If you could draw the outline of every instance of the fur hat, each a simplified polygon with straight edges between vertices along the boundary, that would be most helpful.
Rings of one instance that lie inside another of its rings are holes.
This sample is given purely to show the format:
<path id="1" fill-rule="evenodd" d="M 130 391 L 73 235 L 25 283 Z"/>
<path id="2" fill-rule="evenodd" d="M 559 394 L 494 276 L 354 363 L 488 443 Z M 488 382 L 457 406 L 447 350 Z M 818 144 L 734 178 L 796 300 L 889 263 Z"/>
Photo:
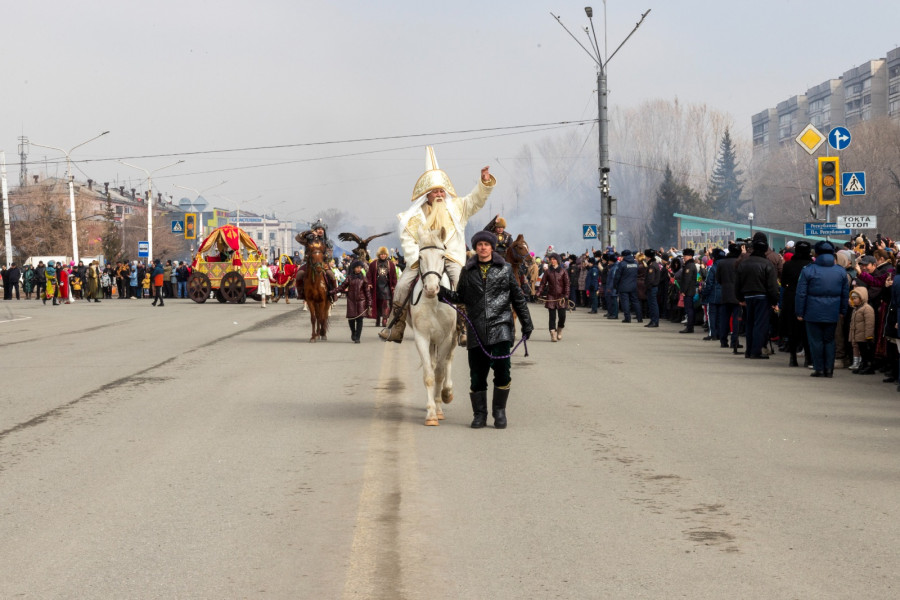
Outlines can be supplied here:
<path id="1" fill-rule="evenodd" d="M 506 228 L 507 224 L 505 219 L 501 217 L 497 217 L 495 221 L 495 226 L 498 227 Z"/>
<path id="2" fill-rule="evenodd" d="M 631 256 L 632 254 L 631 250 L 625 249 L 623 251 L 622 249 L 621 255 L 622 257 Z"/>
<path id="3" fill-rule="evenodd" d="M 754 236 L 754 240 L 752 243 L 752 249 L 754 253 L 765 253 L 768 251 L 769 247 L 764 235 L 763 234 L 763 239 L 756 239 L 756 236 Z"/>
<path id="4" fill-rule="evenodd" d="M 649 248 L 644 251 L 644 256 L 649 260 L 654 260 L 656 257 L 656 252 L 651 248 Z"/>
<path id="5" fill-rule="evenodd" d="M 555 253 L 550 253 L 547 257 L 549 263 L 549 260 L 555 259 L 556 260 L 558 265 L 562 265 L 562 259 L 561 261 L 560 255 L 554 252 Z"/>
<path id="6" fill-rule="evenodd" d="M 794 248 L 794 258 L 802 258 L 809 259 L 811 255 L 812 246 L 808 241 L 802 240 L 795 243 Z"/>
<path id="7" fill-rule="evenodd" d="M 689 256 L 693 257 L 695 254 L 694 250 L 691 248 L 685 248 L 682 252 L 683 257 L 684 256 Z"/>
<path id="8" fill-rule="evenodd" d="M 376 256 L 380 256 L 382 254 L 388 255 L 390 258 L 390 254 L 385 246 L 380 246 L 382 247 L 379 247 L 376 253 Z"/>
<path id="9" fill-rule="evenodd" d="M 821 241 L 815 244 L 815 251 L 816 255 L 830 254 L 834 254 L 835 252 L 834 246 L 828 241 Z"/>
<path id="10" fill-rule="evenodd" d="M 721 248 L 714 248 L 711 254 L 714 261 L 721 259 L 726 257 L 726 251 Z"/>
<path id="11" fill-rule="evenodd" d="M 476 248 L 478 242 L 485 242 L 489 243 L 494 251 L 497 246 L 497 239 L 496 235 L 488 231 L 481 230 L 475 233 L 471 240 L 471 244 L 472 248 Z"/>
<path id="12" fill-rule="evenodd" d="M 364 268 L 364 264 L 362 261 L 358 260 L 354 260 L 350 263 L 349 268 L 350 272 L 354 271 L 356 267 Z"/>

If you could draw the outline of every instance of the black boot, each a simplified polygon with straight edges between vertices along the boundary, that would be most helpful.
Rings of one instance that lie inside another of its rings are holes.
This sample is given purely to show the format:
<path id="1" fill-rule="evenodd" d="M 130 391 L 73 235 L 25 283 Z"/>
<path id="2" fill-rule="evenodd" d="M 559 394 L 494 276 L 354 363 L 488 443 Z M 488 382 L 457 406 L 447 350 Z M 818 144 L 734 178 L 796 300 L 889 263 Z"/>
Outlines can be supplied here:
<path id="1" fill-rule="evenodd" d="M 492 414 L 494 421 L 494 425 L 495 429 L 505 429 L 507 426 L 507 421 L 505 411 L 510 389 L 507 387 L 506 389 L 494 387 L 492 402 Z"/>
<path id="2" fill-rule="evenodd" d="M 470 396 L 474 417 L 470 428 L 483 428 L 486 426 L 487 414 L 487 391 L 470 392 Z"/>
<path id="3" fill-rule="evenodd" d="M 797 359 L 796 353 L 791 353 L 790 356 L 789 366 L 792 367 L 798 367 L 799 365 Z"/>

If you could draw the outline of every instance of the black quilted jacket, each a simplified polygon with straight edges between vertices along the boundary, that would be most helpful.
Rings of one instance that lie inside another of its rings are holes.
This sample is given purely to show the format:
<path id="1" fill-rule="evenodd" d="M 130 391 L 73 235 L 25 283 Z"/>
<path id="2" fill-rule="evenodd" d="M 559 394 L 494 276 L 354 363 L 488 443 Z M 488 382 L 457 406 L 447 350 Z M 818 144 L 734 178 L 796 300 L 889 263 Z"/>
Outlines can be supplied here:
<path id="1" fill-rule="evenodd" d="M 478 347 L 478 341 L 473 331 L 485 346 L 507 341 L 514 342 L 512 310 L 514 310 L 520 321 L 522 334 L 531 334 L 533 326 L 525 297 L 521 289 L 516 283 L 511 266 L 495 251 L 484 279 L 476 255 L 469 259 L 461 273 L 456 291 L 442 290 L 442 296 L 453 302 L 465 304 L 468 317 L 472 324 L 468 326 L 467 349 Z"/>

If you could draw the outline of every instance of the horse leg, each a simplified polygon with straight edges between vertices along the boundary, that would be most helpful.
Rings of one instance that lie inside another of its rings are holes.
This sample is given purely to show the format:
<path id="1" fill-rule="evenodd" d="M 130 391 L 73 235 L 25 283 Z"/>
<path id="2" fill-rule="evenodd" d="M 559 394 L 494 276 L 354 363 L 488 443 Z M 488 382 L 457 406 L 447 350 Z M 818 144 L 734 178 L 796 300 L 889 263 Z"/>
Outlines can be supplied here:
<path id="1" fill-rule="evenodd" d="M 453 385 L 451 373 L 452 359 L 452 354 L 449 354 L 442 359 L 443 381 L 441 391 L 441 398 L 443 403 L 447 404 L 451 403 L 454 397 L 453 392 Z"/>
<path id="2" fill-rule="evenodd" d="M 427 397 L 425 426 L 438 426 L 439 422 L 435 400 L 435 374 L 434 365 L 430 350 L 430 341 L 417 335 L 415 341 L 422 362 L 423 376 L 423 381 L 426 389 Z"/>
<path id="3" fill-rule="evenodd" d="M 319 335 L 323 341 L 327 341 L 327 327 L 329 316 L 329 304 L 326 300 L 317 310 L 319 323 Z"/>
<path id="4" fill-rule="evenodd" d="M 312 332 L 310 340 L 309 339 L 310 343 L 315 343 L 318 337 L 317 332 L 317 320 L 315 310 L 310 311 L 310 317 Z"/>

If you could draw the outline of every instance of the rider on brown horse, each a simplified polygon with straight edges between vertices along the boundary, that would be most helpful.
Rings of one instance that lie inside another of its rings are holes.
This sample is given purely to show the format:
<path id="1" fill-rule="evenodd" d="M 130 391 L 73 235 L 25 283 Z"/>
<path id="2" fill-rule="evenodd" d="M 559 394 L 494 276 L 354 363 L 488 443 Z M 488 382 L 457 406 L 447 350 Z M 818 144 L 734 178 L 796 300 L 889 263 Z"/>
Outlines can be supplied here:
<path id="1" fill-rule="evenodd" d="M 333 248 L 333 244 L 327 237 L 327 226 L 322 219 L 318 219 L 315 223 L 312 224 L 310 229 L 298 234 L 295 238 L 297 242 L 306 247 L 311 243 L 317 242 L 324 242 L 326 249 L 326 254 L 325 258 L 326 262 L 332 259 Z M 306 264 L 305 262 L 298 268 L 296 288 L 300 300 L 304 300 L 304 283 L 306 272 Z M 333 295 L 337 288 L 337 284 L 333 273 L 331 269 L 326 269 L 325 272 L 326 283 L 329 295 Z"/>
<path id="2" fill-rule="evenodd" d="M 505 219 L 498 214 L 488 223 L 484 230 L 494 233 L 497 239 L 496 252 L 503 256 L 504 256 L 512 241 L 512 236 L 506 230 L 507 224 Z"/>

